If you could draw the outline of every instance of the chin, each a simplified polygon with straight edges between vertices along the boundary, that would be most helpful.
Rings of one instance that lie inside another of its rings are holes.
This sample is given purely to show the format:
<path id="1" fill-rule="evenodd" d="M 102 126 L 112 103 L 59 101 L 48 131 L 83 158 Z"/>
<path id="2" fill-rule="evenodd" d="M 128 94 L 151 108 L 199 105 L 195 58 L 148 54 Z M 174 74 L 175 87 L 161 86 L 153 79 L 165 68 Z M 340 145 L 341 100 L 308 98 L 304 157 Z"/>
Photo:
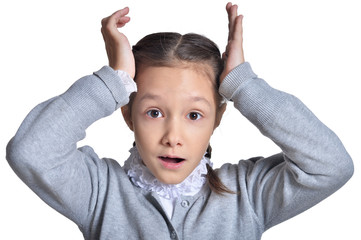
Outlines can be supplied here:
<path id="1" fill-rule="evenodd" d="M 186 177 L 182 178 L 174 178 L 166 177 L 166 176 L 161 178 L 157 177 L 157 178 L 159 181 L 165 184 L 171 184 L 173 185 L 178 184 L 184 181 Z"/>

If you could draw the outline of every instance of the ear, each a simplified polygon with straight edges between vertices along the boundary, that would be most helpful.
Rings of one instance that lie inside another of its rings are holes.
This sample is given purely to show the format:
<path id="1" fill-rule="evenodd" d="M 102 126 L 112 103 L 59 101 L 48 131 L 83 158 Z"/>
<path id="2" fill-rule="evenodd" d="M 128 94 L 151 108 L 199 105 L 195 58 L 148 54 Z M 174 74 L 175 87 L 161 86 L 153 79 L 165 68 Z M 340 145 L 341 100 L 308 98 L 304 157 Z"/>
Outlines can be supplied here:
<path id="1" fill-rule="evenodd" d="M 130 129 L 132 132 L 133 130 L 133 123 L 131 119 L 131 115 L 130 110 L 128 105 L 124 105 L 126 106 L 121 107 L 121 111 L 124 119 L 126 123 Z"/>
<path id="2" fill-rule="evenodd" d="M 226 109 L 227 105 L 226 103 L 223 103 L 221 107 L 219 109 L 216 115 L 216 119 L 214 127 L 214 130 L 218 127 L 221 121 L 223 115 Z"/>

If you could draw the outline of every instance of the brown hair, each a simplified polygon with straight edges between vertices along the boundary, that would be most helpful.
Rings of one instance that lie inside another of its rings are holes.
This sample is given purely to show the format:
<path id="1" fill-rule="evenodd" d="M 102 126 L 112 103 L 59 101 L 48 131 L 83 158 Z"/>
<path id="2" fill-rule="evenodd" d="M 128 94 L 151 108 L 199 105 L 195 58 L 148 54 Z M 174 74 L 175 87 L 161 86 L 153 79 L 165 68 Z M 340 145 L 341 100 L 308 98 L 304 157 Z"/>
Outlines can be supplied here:
<path id="1" fill-rule="evenodd" d="M 191 33 L 183 35 L 171 32 L 162 32 L 148 35 L 143 38 L 133 47 L 133 51 L 136 67 L 136 71 L 143 67 L 155 66 L 170 67 L 186 67 L 194 65 L 195 69 L 203 71 L 213 80 L 215 93 L 216 103 L 218 107 L 216 119 L 225 103 L 222 96 L 219 94 L 218 89 L 220 84 L 219 77 L 223 70 L 224 64 L 219 50 L 216 44 L 209 39 L 201 35 Z M 230 193 L 234 193 L 223 184 L 214 170 L 207 163 L 207 180 L 210 187 L 216 194 Z M 211 156 L 211 148 L 209 145 L 206 156 L 210 158 Z M 128 105 L 131 110 L 132 96 Z M 137 72 L 134 79 L 136 79 Z"/>

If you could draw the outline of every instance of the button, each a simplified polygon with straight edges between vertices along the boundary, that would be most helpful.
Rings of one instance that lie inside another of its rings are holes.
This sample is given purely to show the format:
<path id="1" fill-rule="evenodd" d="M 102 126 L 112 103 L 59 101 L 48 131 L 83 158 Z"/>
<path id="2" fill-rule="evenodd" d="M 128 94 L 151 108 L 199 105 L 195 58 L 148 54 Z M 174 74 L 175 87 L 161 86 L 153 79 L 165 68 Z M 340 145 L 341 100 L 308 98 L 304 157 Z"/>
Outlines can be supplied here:
<path id="1" fill-rule="evenodd" d="M 176 239 L 177 237 L 177 235 L 175 231 L 172 231 L 170 235 L 171 239 Z"/>
<path id="2" fill-rule="evenodd" d="M 181 203 L 181 206 L 185 208 L 189 206 L 189 202 L 187 200 L 183 200 Z"/>

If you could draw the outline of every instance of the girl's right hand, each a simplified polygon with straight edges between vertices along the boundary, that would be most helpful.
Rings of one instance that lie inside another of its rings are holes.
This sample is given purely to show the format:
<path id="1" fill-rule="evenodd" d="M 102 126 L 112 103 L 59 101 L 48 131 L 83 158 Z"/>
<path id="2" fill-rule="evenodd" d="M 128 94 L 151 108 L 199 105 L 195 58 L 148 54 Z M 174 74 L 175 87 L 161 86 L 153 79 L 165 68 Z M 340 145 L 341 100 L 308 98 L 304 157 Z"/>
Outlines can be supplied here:
<path id="1" fill-rule="evenodd" d="M 132 79 L 135 75 L 135 62 L 131 47 L 127 38 L 124 34 L 118 31 L 118 28 L 120 28 L 130 21 L 130 17 L 126 16 L 129 12 L 129 8 L 125 6 L 125 8 L 117 11 L 108 17 L 102 19 L 102 26 L 101 30 L 105 43 L 108 58 L 109 62 L 109 66 L 115 70 L 122 70 L 128 73 Z"/>

